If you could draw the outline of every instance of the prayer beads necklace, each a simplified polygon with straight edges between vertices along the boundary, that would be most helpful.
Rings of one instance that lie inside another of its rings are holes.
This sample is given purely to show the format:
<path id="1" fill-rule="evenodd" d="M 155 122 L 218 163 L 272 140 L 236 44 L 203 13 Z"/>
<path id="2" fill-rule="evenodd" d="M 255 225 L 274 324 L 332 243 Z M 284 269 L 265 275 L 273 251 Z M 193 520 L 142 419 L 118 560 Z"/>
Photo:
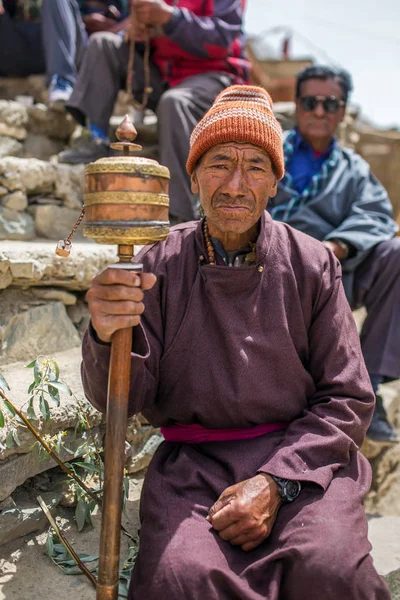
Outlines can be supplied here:
<path id="1" fill-rule="evenodd" d="M 203 232 L 205 244 L 207 249 L 209 264 L 214 265 L 216 264 L 215 257 L 215 253 L 213 245 L 210 238 L 209 233 L 207 221 L 208 220 L 204 219 L 203 226 Z"/>

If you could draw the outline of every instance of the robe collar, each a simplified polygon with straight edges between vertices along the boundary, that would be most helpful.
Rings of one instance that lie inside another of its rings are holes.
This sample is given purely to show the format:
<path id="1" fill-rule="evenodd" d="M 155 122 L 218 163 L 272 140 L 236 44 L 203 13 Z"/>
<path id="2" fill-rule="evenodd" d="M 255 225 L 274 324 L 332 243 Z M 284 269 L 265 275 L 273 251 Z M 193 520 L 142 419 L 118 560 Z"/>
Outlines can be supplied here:
<path id="1" fill-rule="evenodd" d="M 273 234 L 273 220 L 267 211 L 264 211 L 261 216 L 260 221 L 260 231 L 256 243 L 256 267 L 264 264 L 270 247 L 272 234 Z M 201 219 L 198 224 L 195 234 L 195 238 L 198 254 L 198 258 L 203 257 L 208 264 L 208 256 L 203 233 L 203 225 L 204 219 Z"/>

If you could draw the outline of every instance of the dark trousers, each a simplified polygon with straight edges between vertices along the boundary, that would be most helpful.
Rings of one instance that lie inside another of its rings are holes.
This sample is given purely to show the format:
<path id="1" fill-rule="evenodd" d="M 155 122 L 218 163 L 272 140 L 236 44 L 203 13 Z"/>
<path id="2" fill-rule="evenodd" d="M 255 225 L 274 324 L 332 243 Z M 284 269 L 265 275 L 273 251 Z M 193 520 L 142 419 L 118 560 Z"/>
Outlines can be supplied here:
<path id="1" fill-rule="evenodd" d="M 366 365 L 369 373 L 384 376 L 386 381 L 400 378 L 400 236 L 377 245 L 355 273 L 353 303 L 352 308 L 365 306 L 367 311 L 367 317 L 364 323 L 361 334 L 361 344 Z"/>
<path id="2" fill-rule="evenodd" d="M 220 91 L 232 83 L 231 76 L 221 73 L 206 73 L 188 78 L 176 87 L 167 89 L 156 66 L 150 63 L 151 86 L 153 89 L 148 106 L 157 113 L 159 132 L 160 162 L 168 167 L 171 173 L 170 192 L 170 214 L 188 221 L 197 217 L 195 201 L 190 189 L 190 180 L 185 170 L 185 166 L 189 150 L 189 138 L 195 126 L 209 108 Z M 115 101 L 119 90 L 125 87 L 128 61 L 129 45 L 119 36 L 108 33 L 100 33 L 92 35 L 90 40 L 73 94 L 66 107 L 81 124 L 85 124 L 86 119 L 107 133 Z M 144 84 L 144 68 L 142 55 L 138 49 L 135 55 L 135 63 L 133 85 L 135 95 L 140 101 Z"/>
<path id="3" fill-rule="evenodd" d="M 22 77 L 46 72 L 49 79 L 56 74 L 64 77 L 74 84 L 77 76 L 77 69 L 83 57 L 83 52 L 87 42 L 87 36 L 76 0 L 42 0 L 41 23 L 23 23 L 14 21 L 7 13 L 0 16 L 0 76 L 7 77 Z"/>

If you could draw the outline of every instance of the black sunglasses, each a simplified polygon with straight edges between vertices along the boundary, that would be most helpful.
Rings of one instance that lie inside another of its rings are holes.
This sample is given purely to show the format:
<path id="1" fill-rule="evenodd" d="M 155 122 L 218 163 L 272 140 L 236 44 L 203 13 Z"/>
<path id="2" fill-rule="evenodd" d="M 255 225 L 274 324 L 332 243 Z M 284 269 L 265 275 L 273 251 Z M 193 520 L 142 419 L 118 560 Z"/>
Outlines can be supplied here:
<path id="1" fill-rule="evenodd" d="M 304 96 L 299 98 L 299 102 L 302 109 L 306 111 L 312 111 L 316 108 L 319 103 L 321 103 L 325 112 L 332 114 L 336 113 L 339 109 L 341 107 L 345 105 L 345 101 L 337 99 L 335 96 Z"/>

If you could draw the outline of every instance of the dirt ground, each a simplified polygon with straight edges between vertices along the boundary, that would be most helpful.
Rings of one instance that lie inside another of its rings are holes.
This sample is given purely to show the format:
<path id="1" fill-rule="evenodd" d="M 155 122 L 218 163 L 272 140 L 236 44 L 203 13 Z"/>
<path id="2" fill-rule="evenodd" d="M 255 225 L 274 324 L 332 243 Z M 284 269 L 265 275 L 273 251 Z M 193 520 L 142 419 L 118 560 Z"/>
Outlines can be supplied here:
<path id="1" fill-rule="evenodd" d="M 0 548 L 0 600 L 95 600 L 95 591 L 91 584 L 84 575 L 67 575 L 51 561 L 46 554 L 45 547 L 48 528 L 38 535 L 33 534 L 13 541 Z M 61 508 L 57 508 L 56 515 L 63 514 L 63 532 L 78 554 L 83 552 L 92 555 L 98 555 L 100 524 L 100 514 L 95 514 L 93 518 L 94 529 L 86 528 L 82 533 L 78 532 L 71 512 Z M 123 518 L 123 524 L 132 535 L 136 536 L 138 528 L 138 507 L 143 478 L 139 476 L 130 480 L 129 498 L 126 508 L 127 518 Z M 122 535 L 121 550 L 121 567 L 125 558 L 128 546 L 126 536 Z"/>

